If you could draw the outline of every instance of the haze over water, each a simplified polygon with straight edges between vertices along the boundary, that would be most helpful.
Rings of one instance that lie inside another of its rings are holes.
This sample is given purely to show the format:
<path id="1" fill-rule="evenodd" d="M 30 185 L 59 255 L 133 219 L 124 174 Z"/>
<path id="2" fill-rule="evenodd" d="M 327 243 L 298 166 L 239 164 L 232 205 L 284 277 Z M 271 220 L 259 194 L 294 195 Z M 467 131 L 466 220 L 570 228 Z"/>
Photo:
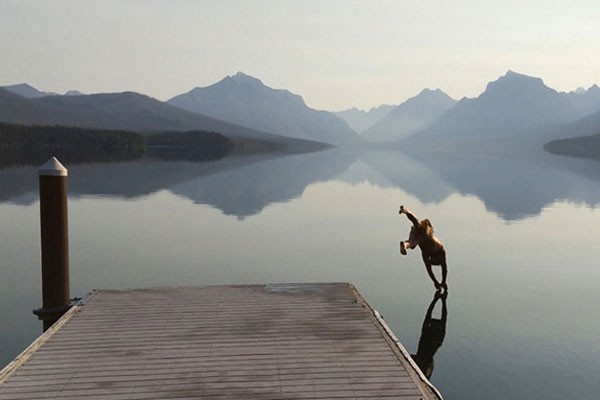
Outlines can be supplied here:
<path id="1" fill-rule="evenodd" d="M 559 154 L 600 159 L 600 1 L 544 2 L 506 0 L 502 2 L 311 1 L 129 1 L 0 1 L 0 136 L 0 368 L 38 337 L 42 327 L 30 311 L 41 306 L 40 237 L 37 168 L 14 166 L 58 154 L 69 169 L 71 296 L 84 296 L 93 289 L 276 282 L 348 281 L 354 283 L 418 361 L 446 399 L 597 399 L 600 392 L 600 302 L 598 256 L 600 185 L 600 163 L 553 155 Z M 417 250 L 401 257 L 397 241 L 407 238 L 410 224 L 397 210 L 401 203 L 431 222 L 447 250 L 449 269 L 446 319 Z M 312 140 L 341 147 L 333 150 L 281 157 L 277 152 L 301 153 L 324 148 Z M 184 147 L 192 157 L 177 160 L 172 147 Z M 212 162 L 189 162 L 225 156 L 230 151 L 239 155 Z M 208 140 L 206 130 L 224 135 Z"/>
<path id="2" fill-rule="evenodd" d="M 407 237 L 410 223 L 397 213 L 400 203 L 409 206 L 419 218 L 429 218 L 447 250 L 449 267 L 446 333 L 435 355 L 431 380 L 447 399 L 568 398 L 595 399 L 600 387 L 600 322 L 595 316 L 600 297 L 596 284 L 600 279 L 596 253 L 600 195 L 596 162 L 547 158 L 544 154 L 528 163 L 491 158 L 487 168 L 476 169 L 465 159 L 461 167 L 443 158 L 427 164 L 392 151 L 365 152 L 341 149 L 294 156 L 229 158 L 209 163 L 143 161 L 69 166 L 71 275 L 72 296 L 82 296 L 96 288 L 118 288 L 275 282 L 349 281 L 355 284 L 375 309 L 379 310 L 411 355 L 417 352 L 423 321 L 435 293 L 417 250 L 401 257 L 397 242 Z M 0 364 L 6 364 L 38 335 L 42 327 L 30 311 L 41 305 L 39 254 L 39 215 L 36 167 L 0 169 L 0 225 L 0 251 L 3 256 L 0 271 L 0 299 L 3 328 L 0 332 Z M 432 318 L 440 318 L 441 305 L 438 301 Z"/>

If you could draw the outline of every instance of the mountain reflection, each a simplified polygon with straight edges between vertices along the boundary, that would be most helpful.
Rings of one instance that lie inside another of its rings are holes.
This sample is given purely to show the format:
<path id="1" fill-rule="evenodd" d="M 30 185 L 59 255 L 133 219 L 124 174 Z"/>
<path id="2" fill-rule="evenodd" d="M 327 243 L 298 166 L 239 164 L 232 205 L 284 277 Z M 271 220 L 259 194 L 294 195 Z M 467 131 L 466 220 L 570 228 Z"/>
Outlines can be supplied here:
<path id="1" fill-rule="evenodd" d="M 258 213 L 265 207 L 274 202 L 284 202 L 300 196 L 306 187 L 313 183 L 333 180 L 345 171 L 357 158 L 357 151 L 352 150 L 335 149 L 307 154 L 274 158 L 246 165 L 242 168 L 227 169 L 173 186 L 170 190 L 174 193 L 192 200 L 197 203 L 215 206 L 228 215 L 235 215 L 241 218 Z"/>
<path id="2" fill-rule="evenodd" d="M 411 355 L 413 359 L 417 364 L 425 376 L 429 379 L 433 373 L 434 365 L 434 356 L 442 344 L 445 337 L 447 318 L 448 317 L 447 302 L 448 291 L 441 292 L 436 290 L 434 297 L 427 310 L 425 316 L 422 326 L 417 352 L 416 354 Z M 439 319 L 432 318 L 432 314 L 439 299 L 441 302 L 442 306 L 441 315 Z"/>
<path id="3" fill-rule="evenodd" d="M 459 153 L 444 149 L 433 152 L 403 148 L 346 149 L 340 148 L 306 154 L 290 155 L 278 155 L 232 156 L 209 162 L 192 162 L 188 160 L 169 160 L 147 159 L 130 161 L 69 165 L 69 191 L 71 196 L 98 195 L 131 198 L 146 196 L 161 190 L 166 190 L 199 204 L 209 204 L 228 214 L 242 218 L 258 213 L 271 203 L 288 201 L 301 195 L 306 187 L 314 183 L 338 180 L 353 184 L 366 181 L 381 187 L 400 188 L 414 195 L 425 203 L 439 203 L 454 193 L 478 196 L 488 209 L 506 220 L 516 220 L 539 214 L 543 208 L 558 200 L 572 201 L 593 206 L 600 203 L 600 164 L 594 161 L 564 158 L 537 151 L 525 150 L 505 153 L 463 150 Z M 37 166 L 0 169 L 0 201 L 27 205 L 37 201 Z"/>
<path id="4" fill-rule="evenodd" d="M 187 198 L 199 204 L 208 204 L 218 208 L 228 215 L 235 215 L 241 218 L 255 214 L 271 203 L 287 201 L 301 195 L 305 188 L 312 183 L 332 180 L 341 174 L 357 159 L 357 150 L 332 150 L 307 154 L 279 156 L 233 156 L 210 162 L 166 161 L 147 159 L 128 162 L 68 165 L 69 173 L 68 187 L 70 196 L 97 195 L 127 198 L 141 197 L 163 190 L 168 190 L 179 196 Z M 37 200 L 37 167 L 0 169 L 0 201 L 24 205 L 31 204 Z"/>
<path id="5" fill-rule="evenodd" d="M 501 141 L 484 145 L 466 145 L 462 148 L 452 147 L 428 151 L 422 148 L 405 148 L 402 152 L 421 165 L 425 165 L 441 180 L 463 195 L 474 195 L 481 199 L 487 209 L 497 214 L 506 220 L 517 220 L 540 214 L 543 208 L 559 200 L 567 200 L 594 206 L 600 202 L 600 164 L 596 161 L 554 156 L 543 151 L 537 143 L 521 143 L 517 146 L 513 144 Z M 428 200 L 415 193 L 423 202 Z"/>

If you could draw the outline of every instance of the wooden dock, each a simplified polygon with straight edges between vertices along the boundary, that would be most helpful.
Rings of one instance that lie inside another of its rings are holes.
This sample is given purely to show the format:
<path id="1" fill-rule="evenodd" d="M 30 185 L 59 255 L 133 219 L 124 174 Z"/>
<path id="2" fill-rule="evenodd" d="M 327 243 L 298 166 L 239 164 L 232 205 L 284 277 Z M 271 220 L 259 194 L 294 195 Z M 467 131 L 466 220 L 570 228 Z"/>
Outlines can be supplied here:
<path id="1" fill-rule="evenodd" d="M 419 371 L 385 324 L 351 284 L 339 283 L 291 284 L 166 288 L 117 291 L 107 290 L 94 291 L 85 302 L 72 308 L 56 323 L 10 364 L 0 371 L 0 400 L 74 399 L 87 398 L 101 400 L 185 399 L 400 399 L 408 400 L 442 398 Z"/>

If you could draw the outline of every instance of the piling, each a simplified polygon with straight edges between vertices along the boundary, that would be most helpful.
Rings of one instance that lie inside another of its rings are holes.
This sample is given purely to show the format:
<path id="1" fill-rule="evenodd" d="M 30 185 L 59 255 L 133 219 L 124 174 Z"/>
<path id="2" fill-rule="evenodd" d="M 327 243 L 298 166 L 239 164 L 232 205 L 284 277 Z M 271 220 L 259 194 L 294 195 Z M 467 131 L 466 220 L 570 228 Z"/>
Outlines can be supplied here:
<path id="1" fill-rule="evenodd" d="M 33 311 L 43 322 L 44 332 L 70 308 L 69 265 L 68 226 L 67 195 L 67 182 L 68 170 L 53 156 L 47 163 L 39 168 L 39 184 L 41 235 L 42 290 L 43 303 L 42 308 Z"/>

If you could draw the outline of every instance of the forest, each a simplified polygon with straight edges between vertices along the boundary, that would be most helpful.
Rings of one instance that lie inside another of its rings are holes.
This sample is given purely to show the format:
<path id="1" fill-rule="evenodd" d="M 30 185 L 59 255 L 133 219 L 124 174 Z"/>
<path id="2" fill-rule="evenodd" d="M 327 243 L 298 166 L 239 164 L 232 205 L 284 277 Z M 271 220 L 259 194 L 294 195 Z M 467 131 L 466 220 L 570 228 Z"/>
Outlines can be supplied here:
<path id="1" fill-rule="evenodd" d="M 73 127 L 20 125 L 0 122 L 0 168 L 23 165 L 40 165 L 53 155 L 66 164 L 133 160 L 148 157 L 166 159 L 182 159 L 192 161 L 203 161 L 217 159 L 225 156 L 231 152 L 234 146 L 232 141 L 219 133 L 202 131 L 146 133 L 148 134 L 118 130 L 105 130 Z"/>

